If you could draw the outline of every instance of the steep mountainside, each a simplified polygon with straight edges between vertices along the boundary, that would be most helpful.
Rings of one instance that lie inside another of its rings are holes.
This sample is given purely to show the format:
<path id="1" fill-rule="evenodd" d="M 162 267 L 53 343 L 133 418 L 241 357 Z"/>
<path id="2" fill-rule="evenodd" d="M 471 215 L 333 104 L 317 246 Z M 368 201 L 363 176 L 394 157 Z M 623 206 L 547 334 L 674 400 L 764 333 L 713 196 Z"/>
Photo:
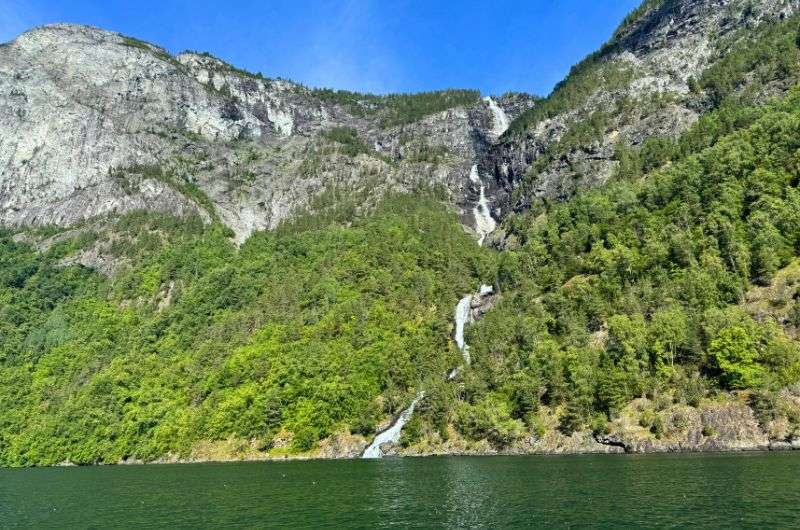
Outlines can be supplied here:
<path id="1" fill-rule="evenodd" d="M 204 53 L 186 52 L 175 57 L 145 42 L 92 28 L 62 25 L 33 29 L 0 50 L 0 465 L 369 456 L 386 454 L 619 452 L 800 449 L 800 14 L 796 0 L 647 0 L 626 19 L 604 47 L 586 59 L 544 100 L 519 93 L 490 99 L 468 90 L 382 96 L 316 89 L 240 70 Z"/>
<path id="2" fill-rule="evenodd" d="M 538 200 L 564 199 L 579 189 L 605 184 L 618 174 L 628 148 L 640 148 L 661 138 L 675 139 L 715 105 L 718 94 L 701 84 L 702 77 L 715 65 L 725 61 L 734 49 L 769 28 L 792 17 L 800 3 L 793 0 L 649 0 L 628 17 L 605 46 L 576 66 L 547 99 L 515 120 L 508 132 L 482 164 L 483 173 L 496 175 L 491 185 L 503 212 L 524 210 Z M 786 77 L 796 78 L 796 71 L 788 75 L 776 75 L 786 89 Z M 758 65 L 753 64 L 746 68 L 746 74 L 754 73 Z M 753 80 L 743 79 L 743 85 Z"/>
<path id="3" fill-rule="evenodd" d="M 88 27 L 54 24 L 28 32 L 0 48 L 0 218 L 6 225 L 69 225 L 102 215 L 121 214 L 143 208 L 170 213 L 198 213 L 206 218 L 217 217 L 234 231 L 240 243 L 256 229 L 274 228 L 291 214 L 312 206 L 316 197 L 335 190 L 341 195 L 359 195 L 358 204 L 392 190 L 399 191 L 441 185 L 447 189 L 453 202 L 466 207 L 477 198 L 469 180 L 470 168 L 501 132 L 496 121 L 507 121 L 501 106 L 517 115 L 533 103 L 533 99 L 521 97 L 489 103 L 471 91 L 450 91 L 412 96 L 379 97 L 311 90 L 290 82 L 270 79 L 244 72 L 204 54 L 186 53 L 173 57 L 160 48 L 137 40 Z"/>

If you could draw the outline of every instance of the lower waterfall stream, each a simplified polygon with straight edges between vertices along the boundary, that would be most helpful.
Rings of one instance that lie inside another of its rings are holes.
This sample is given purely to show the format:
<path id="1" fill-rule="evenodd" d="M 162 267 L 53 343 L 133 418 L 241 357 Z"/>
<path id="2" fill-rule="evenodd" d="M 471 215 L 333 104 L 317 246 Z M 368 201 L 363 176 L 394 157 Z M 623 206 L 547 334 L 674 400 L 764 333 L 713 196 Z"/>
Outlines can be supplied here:
<path id="1" fill-rule="evenodd" d="M 378 459 L 384 456 L 381 446 L 388 443 L 394 444 L 398 443 L 404 427 L 411 418 L 417 405 L 424 397 L 424 392 L 420 392 L 407 409 L 403 410 L 394 422 L 385 430 L 378 433 L 372 442 L 362 453 L 362 458 L 369 459 Z M 459 375 L 464 366 L 469 366 L 471 362 L 469 347 L 464 338 L 465 327 L 473 321 L 472 306 L 476 294 L 471 294 L 462 298 L 456 306 L 454 321 L 455 326 L 454 341 L 461 352 L 464 360 L 464 365 L 450 370 L 446 380 L 451 381 Z M 481 285 L 478 294 L 481 298 L 494 292 L 493 286 Z"/>
<path id="2" fill-rule="evenodd" d="M 424 396 L 424 392 L 420 392 L 408 408 L 403 411 L 389 428 L 379 433 L 363 453 L 361 458 L 370 459 L 377 459 L 382 458 L 383 454 L 381 447 L 383 444 L 390 443 L 395 444 L 399 441 L 403 428 L 413 415 L 414 410 L 419 402 Z"/>

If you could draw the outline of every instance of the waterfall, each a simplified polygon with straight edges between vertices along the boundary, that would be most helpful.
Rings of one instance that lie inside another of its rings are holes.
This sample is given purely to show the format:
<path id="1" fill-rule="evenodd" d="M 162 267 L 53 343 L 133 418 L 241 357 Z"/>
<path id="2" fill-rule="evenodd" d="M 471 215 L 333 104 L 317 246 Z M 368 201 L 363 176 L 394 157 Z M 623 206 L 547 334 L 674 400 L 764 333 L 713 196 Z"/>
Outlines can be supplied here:
<path id="1" fill-rule="evenodd" d="M 479 236 L 479 244 L 482 246 L 485 241 L 486 237 L 496 229 L 496 222 L 492 216 L 489 201 L 486 193 L 485 186 L 479 174 L 477 165 L 474 165 L 471 170 L 469 178 L 472 183 L 479 187 L 480 193 L 478 202 L 473 210 L 476 226 L 476 230 Z M 488 105 L 493 117 L 491 133 L 495 138 L 499 138 L 510 126 L 510 120 L 504 111 L 492 97 L 485 97 L 484 100 Z"/>
<path id="2" fill-rule="evenodd" d="M 419 402 L 424 396 L 424 392 L 420 392 L 410 406 L 401 413 L 393 424 L 387 429 L 377 435 L 373 441 L 362 454 L 362 458 L 369 459 L 378 459 L 384 456 L 380 446 L 387 443 L 398 444 L 402 429 L 412 416 L 415 408 Z"/>
<path id="3" fill-rule="evenodd" d="M 476 226 L 475 227 L 479 237 L 479 245 L 482 246 L 487 236 L 496 230 L 496 223 L 491 214 L 488 198 L 485 193 L 485 186 L 482 181 L 479 174 L 477 165 L 473 165 L 469 177 L 472 183 L 479 185 L 480 193 L 479 200 L 473 211 Z"/>
<path id="4" fill-rule="evenodd" d="M 488 199 L 485 195 L 485 187 L 481 182 L 480 191 L 480 196 L 478 204 L 475 208 L 476 219 L 477 223 L 477 230 L 480 236 L 479 241 L 479 245 L 482 246 L 487 236 L 496 230 L 496 223 L 494 219 L 491 215 Z"/>
<path id="5" fill-rule="evenodd" d="M 510 127 L 510 120 L 504 111 L 496 102 L 492 97 L 485 97 L 484 100 L 488 105 L 493 117 L 493 124 L 492 133 L 495 137 L 499 137 Z"/>
<path id="6" fill-rule="evenodd" d="M 474 295 L 470 294 L 461 299 L 456 307 L 454 319 L 455 325 L 454 341 L 462 353 L 466 367 L 471 364 L 471 357 L 469 351 L 469 347 L 465 340 L 464 335 L 465 327 L 473 321 L 472 312 L 472 303 L 474 299 Z M 480 297 L 493 293 L 493 287 L 488 285 L 481 285 L 479 291 Z M 462 368 L 455 368 L 450 374 L 447 379 L 452 379 L 459 374 Z"/>
<path id="7" fill-rule="evenodd" d="M 424 392 L 420 392 L 408 408 L 403 411 L 389 428 L 377 434 L 372 442 L 361 455 L 363 459 L 379 459 L 384 456 L 380 446 L 387 443 L 398 444 L 403 428 L 411 418 L 417 405 L 424 397 Z M 464 366 L 469 366 L 471 362 L 469 347 L 466 342 L 464 336 L 465 327 L 473 321 L 472 312 L 472 304 L 475 298 L 475 294 L 470 294 L 463 297 L 457 304 L 454 317 L 455 329 L 454 339 L 464 359 Z M 480 286 L 477 296 L 482 297 L 494 293 L 493 287 L 485 284 Z M 448 382 L 454 379 L 462 372 L 463 366 L 451 370 L 447 377 Z"/>
<path id="8" fill-rule="evenodd" d="M 489 202 L 485 192 L 485 186 L 481 178 L 477 164 L 472 166 L 469 177 L 470 181 L 479 188 L 480 193 L 478 202 L 473 210 L 476 231 L 479 237 L 479 245 L 483 245 L 487 236 L 496 229 L 496 223 L 491 214 Z M 377 435 L 373 441 L 362 454 L 362 458 L 377 459 L 383 456 L 381 445 L 388 443 L 396 444 L 399 440 L 403 428 L 412 416 L 416 406 L 424 396 L 424 392 L 420 392 L 408 408 L 402 412 L 390 427 Z M 471 362 L 469 347 L 466 343 L 464 336 L 465 327 L 472 322 L 472 306 L 474 295 L 470 294 L 462 298 L 457 305 L 454 318 L 455 326 L 455 332 L 454 339 L 464 359 L 464 366 L 469 366 Z M 490 97 L 483 98 L 493 115 L 493 126 L 491 132 L 495 137 L 499 137 L 508 129 L 510 122 L 502 108 Z M 457 367 L 449 372 L 447 378 L 448 382 L 454 379 L 461 373 L 463 367 Z M 486 285 L 481 285 L 479 291 L 480 297 L 493 293 L 493 287 Z"/>
<path id="9" fill-rule="evenodd" d="M 471 365 L 471 360 L 469 352 L 469 348 L 464 339 L 464 332 L 466 324 L 471 321 L 471 313 L 472 295 L 468 295 L 461 299 L 457 305 L 454 318 L 455 326 L 455 334 L 454 339 L 459 349 L 462 353 L 463 358 L 466 365 Z"/>

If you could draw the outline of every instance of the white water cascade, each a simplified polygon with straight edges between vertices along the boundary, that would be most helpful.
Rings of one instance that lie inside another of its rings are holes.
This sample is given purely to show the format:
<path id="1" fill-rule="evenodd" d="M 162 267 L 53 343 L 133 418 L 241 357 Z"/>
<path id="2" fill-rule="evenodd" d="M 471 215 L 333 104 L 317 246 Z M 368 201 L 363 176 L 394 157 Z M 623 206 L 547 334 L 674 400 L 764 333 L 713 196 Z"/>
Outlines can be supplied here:
<path id="1" fill-rule="evenodd" d="M 384 456 L 381 446 L 388 443 L 396 444 L 399 442 L 402 430 L 413 415 L 415 408 L 424 397 L 424 392 L 420 392 L 410 406 L 402 412 L 391 426 L 378 434 L 362 454 L 363 459 L 379 459 Z M 454 317 L 455 329 L 454 339 L 464 359 L 464 366 L 471 365 L 471 358 L 469 352 L 469 347 L 464 338 L 465 327 L 473 321 L 472 312 L 472 304 L 476 295 L 470 294 L 461 299 L 457 304 Z M 479 296 L 482 297 L 493 293 L 493 287 L 489 285 L 480 285 Z M 449 374 L 446 380 L 451 381 L 459 375 L 463 367 L 454 368 Z"/>
<path id="2" fill-rule="evenodd" d="M 454 339 L 458 348 L 461 352 L 466 365 L 471 365 L 471 358 L 469 352 L 469 348 L 465 341 L 464 334 L 465 327 L 471 320 L 471 307 L 473 296 L 470 294 L 460 300 L 456 307 L 454 319 L 455 325 L 455 332 Z"/>
<path id="3" fill-rule="evenodd" d="M 420 392 L 408 408 L 402 412 L 391 426 L 377 435 L 373 441 L 362 454 L 362 458 L 369 459 L 378 459 L 383 457 L 381 446 L 388 443 L 398 444 L 403 429 L 412 416 L 417 405 L 424 398 L 424 393 Z M 477 164 L 472 166 L 469 177 L 471 182 L 480 188 L 479 200 L 473 211 L 480 245 L 482 246 L 487 236 L 496 230 L 496 222 L 492 216 L 484 185 L 481 179 Z M 464 338 L 465 327 L 472 322 L 472 304 L 475 296 L 471 294 L 462 298 L 457 305 L 454 316 L 455 330 L 454 339 L 464 359 L 464 366 L 469 366 L 471 362 L 469 347 Z M 490 133 L 498 138 L 509 128 L 510 120 L 502 109 L 491 97 L 487 97 L 483 100 L 488 104 L 493 116 L 493 127 Z M 479 295 L 483 297 L 493 292 L 493 287 L 486 285 L 481 285 Z M 447 376 L 448 381 L 455 379 L 461 372 L 463 366 L 453 369 Z"/>
<path id="4" fill-rule="evenodd" d="M 362 454 L 362 458 L 369 459 L 378 459 L 384 456 L 380 446 L 389 443 L 398 444 L 403 428 L 411 418 L 417 405 L 424 397 L 424 392 L 420 392 L 410 406 L 401 413 L 389 428 L 379 433 Z M 492 216 L 484 185 L 481 179 L 477 164 L 472 166 L 469 177 L 471 182 L 480 188 L 479 200 L 473 211 L 480 245 L 482 246 L 487 236 L 496 230 L 496 222 Z M 461 299 L 457 304 L 454 317 L 455 329 L 454 339 L 463 356 L 464 366 L 469 366 L 471 362 L 469 347 L 465 340 L 464 335 L 466 326 L 472 322 L 472 305 L 475 295 L 469 294 Z M 508 117 L 500 106 L 491 97 L 487 97 L 483 100 L 488 104 L 493 116 L 493 126 L 491 133 L 496 137 L 500 137 L 508 128 L 510 124 Z M 488 285 L 481 285 L 479 292 L 480 297 L 493 293 L 493 287 Z M 464 367 L 459 367 L 452 370 L 447 377 L 448 381 L 455 379 Z"/>
<path id="5" fill-rule="evenodd" d="M 488 105 L 493 117 L 493 126 L 492 133 L 494 136 L 499 138 L 510 126 L 510 121 L 504 110 L 499 106 L 493 98 L 489 97 L 485 97 L 484 100 Z"/>
<path id="6" fill-rule="evenodd" d="M 410 406 L 401 413 L 393 424 L 387 429 L 378 434 L 361 456 L 365 459 L 378 459 L 383 457 L 382 445 L 387 443 L 398 444 L 401 434 L 403 428 L 412 416 L 415 409 L 420 400 L 424 397 L 424 393 L 420 392 Z"/>
<path id="7" fill-rule="evenodd" d="M 473 210 L 476 226 L 475 227 L 479 237 L 479 245 L 482 246 L 487 236 L 496 230 L 496 223 L 491 214 L 488 198 L 485 193 L 485 186 L 482 181 L 478 172 L 478 166 L 473 164 L 469 177 L 471 182 L 479 186 L 480 190 L 479 201 Z"/>
<path id="8" fill-rule="evenodd" d="M 454 318 L 455 328 L 454 340 L 462 354 L 464 360 L 465 366 L 471 365 L 471 357 L 469 351 L 469 346 L 466 342 L 464 336 L 465 327 L 473 321 L 472 314 L 472 303 L 474 299 L 474 295 L 470 294 L 461 299 L 456 307 Z M 487 295 L 493 293 L 493 287 L 488 285 L 480 285 L 479 294 L 482 297 Z M 448 380 L 454 379 L 460 372 L 462 368 L 456 368 L 448 375 Z"/>

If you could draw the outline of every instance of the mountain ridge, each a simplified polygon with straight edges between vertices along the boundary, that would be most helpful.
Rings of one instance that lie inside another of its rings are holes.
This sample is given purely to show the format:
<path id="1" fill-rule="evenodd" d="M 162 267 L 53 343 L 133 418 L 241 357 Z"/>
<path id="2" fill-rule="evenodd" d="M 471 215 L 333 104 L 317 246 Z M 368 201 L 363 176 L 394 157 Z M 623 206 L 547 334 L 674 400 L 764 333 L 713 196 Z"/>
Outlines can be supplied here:
<path id="1" fill-rule="evenodd" d="M 5 178 L 0 183 L 0 214 L 7 224 L 67 224 L 105 213 L 152 207 L 161 211 L 198 211 L 197 205 L 172 194 L 167 183 L 147 179 L 142 193 L 128 193 L 103 173 L 156 163 L 188 166 L 193 174 L 174 177 L 200 189 L 213 203 L 222 222 L 234 230 L 240 242 L 256 228 L 271 228 L 328 186 L 363 189 L 371 173 L 377 172 L 390 188 L 405 189 L 418 183 L 446 185 L 456 203 L 469 203 L 468 172 L 478 152 L 491 142 L 492 113 L 476 93 L 448 91 L 407 96 L 370 97 L 370 105 L 378 105 L 377 118 L 360 108 L 359 116 L 337 101 L 344 93 L 306 89 L 289 81 L 267 79 L 243 71 L 206 55 L 185 52 L 173 58 L 161 48 L 127 37 L 85 26 L 49 25 L 24 34 L 4 48 L 6 99 L 2 126 L 7 138 L 14 138 L 15 131 L 28 130 L 27 140 L 6 146 L 0 153 Z M 319 145 L 321 131 L 338 127 L 352 128 L 363 144 L 362 160 L 336 160 Z M 413 123 L 382 124 L 380 105 L 404 104 L 404 97 L 431 108 Z M 236 198 L 218 186 L 221 180 L 230 182 L 244 150 L 264 160 L 263 167 L 250 167 L 252 186 L 238 186 Z M 48 135 L 53 129 L 73 143 L 69 154 L 56 152 Z M 201 178 L 205 163 L 191 152 L 228 166 L 225 171 Z M 313 159 L 318 153 L 320 174 L 307 175 L 294 161 Z M 48 100 L 27 101 L 44 86 L 53 93 Z M 92 126 L 81 135 L 94 134 L 84 141 L 69 131 Z M 74 106 L 68 111 L 51 109 L 54 96 L 62 107 Z M 516 96 L 517 106 L 533 102 Z M 46 163 L 58 159 L 57 171 Z M 91 68 L 90 64 L 104 64 L 102 71 Z M 279 148 L 292 153 L 289 157 L 275 151 Z M 22 186 L 19 179 L 31 179 Z"/>
<path id="2" fill-rule="evenodd" d="M 798 2 L 778 0 L 751 2 L 723 1 L 655 0 L 645 2 L 602 48 L 574 67 L 572 71 L 541 104 L 523 114 L 512 124 L 506 139 L 495 146 L 484 164 L 484 172 L 494 175 L 502 214 L 528 209 L 536 201 L 565 199 L 577 190 L 604 184 L 614 177 L 619 162 L 617 146 L 640 146 L 647 137 L 675 138 L 711 108 L 703 94 L 694 94 L 689 85 L 716 62 L 714 43 L 722 42 L 738 28 L 758 26 L 790 18 L 798 9 Z M 640 116 L 630 115 L 631 100 L 651 110 Z M 575 132 L 587 123 L 595 130 Z"/>

